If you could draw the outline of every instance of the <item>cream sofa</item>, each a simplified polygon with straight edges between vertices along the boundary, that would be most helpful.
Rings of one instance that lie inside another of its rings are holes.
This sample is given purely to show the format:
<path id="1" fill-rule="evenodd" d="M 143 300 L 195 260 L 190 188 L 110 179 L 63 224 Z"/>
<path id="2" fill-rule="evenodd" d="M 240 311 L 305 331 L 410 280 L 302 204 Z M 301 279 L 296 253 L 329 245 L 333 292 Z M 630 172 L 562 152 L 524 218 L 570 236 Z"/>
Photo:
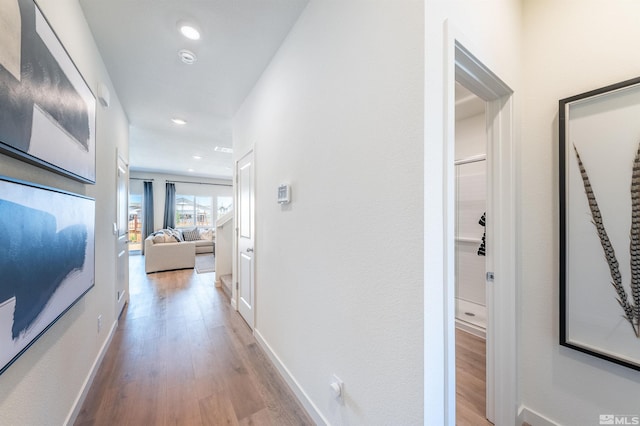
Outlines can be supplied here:
<path id="1" fill-rule="evenodd" d="M 207 253 L 214 253 L 215 244 L 213 240 L 195 240 L 197 241 L 192 241 L 195 243 L 196 247 L 196 254 Z"/>
<path id="2" fill-rule="evenodd" d="M 183 242 L 154 243 L 153 236 L 149 236 L 145 241 L 145 269 L 146 273 L 178 269 L 194 268 L 195 264 L 196 248 L 196 241 Z"/>

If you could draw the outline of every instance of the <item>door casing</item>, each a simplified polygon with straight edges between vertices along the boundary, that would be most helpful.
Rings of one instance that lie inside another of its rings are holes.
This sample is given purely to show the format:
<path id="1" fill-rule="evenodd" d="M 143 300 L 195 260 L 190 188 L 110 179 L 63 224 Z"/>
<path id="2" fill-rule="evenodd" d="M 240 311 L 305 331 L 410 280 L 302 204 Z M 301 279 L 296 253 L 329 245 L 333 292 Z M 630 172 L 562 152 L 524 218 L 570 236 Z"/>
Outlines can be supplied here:
<path id="1" fill-rule="evenodd" d="M 513 424 L 517 417 L 516 354 L 516 279 L 515 160 L 513 98 L 513 90 L 466 48 L 462 34 L 447 21 L 444 27 L 446 46 L 444 50 L 446 67 L 443 98 L 445 107 L 444 158 L 444 251 L 445 255 L 444 276 L 444 329 L 445 370 L 444 379 L 444 418 L 447 425 L 455 425 L 455 196 L 455 82 L 457 81 L 486 102 L 487 154 L 487 214 L 488 222 L 486 240 L 488 249 L 487 270 L 494 272 L 494 282 L 488 283 L 487 296 L 488 325 L 487 330 L 487 417 L 495 424 Z"/>

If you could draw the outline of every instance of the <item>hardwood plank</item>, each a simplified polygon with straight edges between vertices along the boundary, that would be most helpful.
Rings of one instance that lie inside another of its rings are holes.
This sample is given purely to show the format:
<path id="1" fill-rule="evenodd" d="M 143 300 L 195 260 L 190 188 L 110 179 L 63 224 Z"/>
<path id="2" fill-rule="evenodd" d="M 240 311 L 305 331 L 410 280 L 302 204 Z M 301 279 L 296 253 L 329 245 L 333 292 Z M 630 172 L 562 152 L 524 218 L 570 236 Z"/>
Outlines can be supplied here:
<path id="1" fill-rule="evenodd" d="M 200 400 L 200 411 L 203 424 L 215 426 L 224 425 L 239 425 L 231 402 L 222 392 L 216 392 L 216 393 L 204 399 Z"/>
<path id="2" fill-rule="evenodd" d="M 270 410 L 270 414 L 277 425 L 312 425 L 314 424 L 297 400 L 292 398 L 287 398 L 287 395 L 290 391 L 279 373 L 255 341 L 248 346 L 248 355 L 251 360 L 250 364 L 257 379 L 258 383 L 258 388 Z"/>
<path id="3" fill-rule="evenodd" d="M 479 426 L 492 424 L 485 418 L 486 406 L 486 345 L 485 340 L 456 328 L 456 424 L 460 426 Z"/>
<path id="4" fill-rule="evenodd" d="M 273 423 L 269 414 L 269 410 L 265 408 L 265 409 L 261 410 L 249 417 L 244 418 L 239 424 L 239 426 L 277 426 L 277 423 Z"/>
<path id="5" fill-rule="evenodd" d="M 222 290 L 215 288 L 215 274 L 198 274 L 191 270 L 170 271 L 146 275 L 144 271 L 144 257 L 133 255 L 130 259 L 130 299 L 120 320 L 112 341 L 76 421 L 76 425 L 251 425 L 299 426 L 313 423 L 277 371 L 258 346 L 250 330 L 238 314 L 231 309 L 228 298 Z"/>
<path id="6" fill-rule="evenodd" d="M 199 399 L 195 379 L 170 383 L 167 390 L 164 425 L 175 425 L 194 426 L 203 424 L 200 408 Z"/>

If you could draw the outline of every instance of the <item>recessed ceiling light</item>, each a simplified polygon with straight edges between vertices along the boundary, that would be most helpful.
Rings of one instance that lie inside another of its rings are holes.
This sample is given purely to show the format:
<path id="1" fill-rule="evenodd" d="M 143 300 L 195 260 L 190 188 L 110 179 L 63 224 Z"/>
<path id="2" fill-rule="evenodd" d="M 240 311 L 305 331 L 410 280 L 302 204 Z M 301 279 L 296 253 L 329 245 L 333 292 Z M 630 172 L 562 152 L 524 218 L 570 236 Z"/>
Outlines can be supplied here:
<path id="1" fill-rule="evenodd" d="M 178 118 L 172 118 L 171 120 L 174 124 L 179 125 L 185 125 L 186 123 L 186 121 L 182 119 Z"/>
<path id="2" fill-rule="evenodd" d="M 191 51 L 184 49 L 183 49 L 178 52 L 179 57 L 183 63 L 190 65 L 196 62 L 197 58 L 197 56 Z"/>
<path id="3" fill-rule="evenodd" d="M 197 155 L 193 155 L 195 156 L 192 156 L 192 158 L 198 160 L 202 159 L 202 157 Z"/>
<path id="4" fill-rule="evenodd" d="M 194 169 L 190 168 L 189 170 L 188 168 L 188 172 L 194 172 Z"/>
<path id="5" fill-rule="evenodd" d="M 198 29 L 194 26 L 192 24 L 186 23 L 179 23 L 179 29 L 182 34 L 187 38 L 191 40 L 199 40 L 200 38 L 200 33 Z"/>
<path id="6" fill-rule="evenodd" d="M 227 153 L 232 153 L 233 151 L 231 148 L 223 147 L 216 146 L 214 149 L 214 151 L 218 152 Z"/>

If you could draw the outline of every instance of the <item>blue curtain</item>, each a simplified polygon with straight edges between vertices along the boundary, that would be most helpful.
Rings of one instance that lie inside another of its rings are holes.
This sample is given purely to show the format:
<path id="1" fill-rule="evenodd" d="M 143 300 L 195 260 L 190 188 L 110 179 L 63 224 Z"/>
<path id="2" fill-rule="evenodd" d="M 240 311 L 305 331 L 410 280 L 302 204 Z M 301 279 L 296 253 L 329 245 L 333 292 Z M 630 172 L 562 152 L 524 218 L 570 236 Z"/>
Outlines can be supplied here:
<path id="1" fill-rule="evenodd" d="M 175 184 L 167 182 L 166 185 L 166 189 L 165 204 L 164 215 L 163 228 L 175 228 Z"/>
<path id="2" fill-rule="evenodd" d="M 144 255 L 144 241 L 148 236 L 154 232 L 154 219 L 153 186 L 152 182 L 145 181 L 143 190 L 142 219 L 143 223 L 142 232 L 142 252 Z"/>

